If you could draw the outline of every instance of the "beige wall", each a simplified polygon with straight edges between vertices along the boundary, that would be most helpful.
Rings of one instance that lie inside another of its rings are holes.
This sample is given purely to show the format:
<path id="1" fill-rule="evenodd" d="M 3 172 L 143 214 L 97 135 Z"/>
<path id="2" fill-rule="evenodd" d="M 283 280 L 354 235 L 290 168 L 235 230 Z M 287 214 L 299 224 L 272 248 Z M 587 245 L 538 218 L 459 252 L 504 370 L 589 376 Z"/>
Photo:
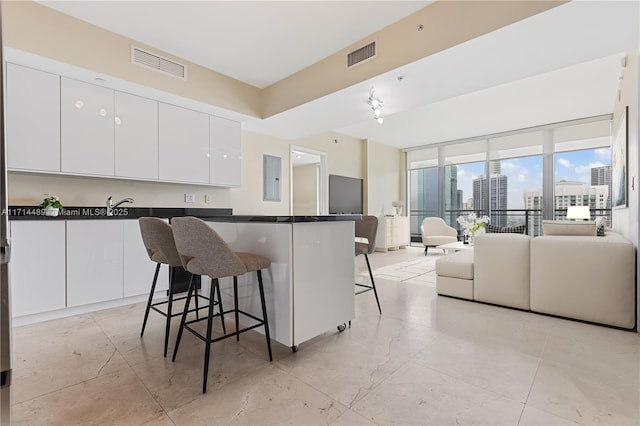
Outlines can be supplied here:
<path id="1" fill-rule="evenodd" d="M 240 188 L 221 188 L 206 186 L 137 181 L 103 178 L 93 178 L 13 172 L 9 172 L 9 204 L 14 205 L 38 205 L 46 193 L 54 194 L 60 197 L 64 206 L 102 206 L 110 195 L 116 200 L 126 197 L 131 197 L 135 199 L 133 206 L 146 207 L 214 207 L 233 208 L 235 214 L 289 215 L 290 209 L 290 145 L 296 145 L 327 153 L 327 173 L 362 178 L 362 170 L 363 144 L 361 140 L 332 132 L 325 133 L 301 140 L 287 141 L 249 132 L 242 132 L 242 182 Z M 280 202 L 262 201 L 262 158 L 265 153 L 282 158 L 282 197 Z M 184 203 L 184 193 L 196 194 L 196 202 L 192 204 Z M 205 204 L 205 195 L 211 195 L 211 203 Z"/>
<path id="2" fill-rule="evenodd" d="M 366 209 L 366 214 L 379 216 L 383 214 L 395 214 L 395 209 L 392 205 L 392 202 L 398 200 L 405 200 L 404 181 L 404 154 L 399 150 L 395 148 L 372 141 L 366 141 L 366 176 L 365 183 L 367 198 L 365 201 Z M 403 207 L 403 215 L 406 215 L 406 211 Z"/>
<path id="3" fill-rule="evenodd" d="M 2 3 L 3 42 L 7 46 L 69 64 L 191 99 L 250 116 L 260 116 L 263 108 L 260 89 L 254 87 L 169 54 L 71 17 L 30 1 L 6 1 Z M 187 80 L 182 80 L 132 64 L 130 54 L 132 44 L 187 65 Z"/>
<path id="4" fill-rule="evenodd" d="M 628 52 L 626 56 L 627 64 L 623 71 L 623 77 L 620 81 L 619 89 L 620 97 L 615 101 L 613 124 L 616 130 L 621 119 L 625 106 L 629 106 L 628 125 L 628 150 L 627 154 L 628 162 L 628 208 L 612 210 L 613 227 L 632 241 L 636 248 L 638 258 L 637 262 L 640 266 L 640 251 L 637 250 L 640 243 L 640 200 L 638 184 L 640 157 L 640 146 L 639 142 L 640 126 L 640 50 Z M 640 333 L 640 291 L 637 295 L 637 305 L 638 312 L 636 325 Z M 637 283 L 637 271 L 636 273 L 636 287 Z"/>
<path id="5" fill-rule="evenodd" d="M 294 167 L 292 176 L 294 184 L 293 187 L 293 215 L 314 215 L 318 214 L 318 186 L 319 180 L 318 171 L 319 165 L 315 164 L 300 166 Z"/>
<path id="6" fill-rule="evenodd" d="M 567 1 L 474 1 L 438 1 L 324 59 L 301 71 L 266 88 L 264 93 L 265 99 L 264 117 L 268 117 L 291 108 L 353 85 L 454 46 L 565 3 Z M 350 69 L 346 69 L 346 57 L 348 53 L 375 40 L 377 41 L 377 58 Z M 421 32 L 417 30 L 419 23 L 425 27 Z"/>
<path id="7" fill-rule="evenodd" d="M 627 154 L 628 168 L 628 208 L 612 210 L 613 227 L 624 234 L 638 246 L 638 207 L 639 203 L 638 190 L 638 165 L 639 155 L 638 136 L 639 132 L 638 77 L 638 52 L 628 52 L 626 56 L 627 65 L 623 70 L 623 77 L 620 81 L 620 98 L 615 100 L 613 119 L 613 129 L 617 129 L 626 106 L 629 106 L 628 127 L 628 150 Z"/>
<path id="8" fill-rule="evenodd" d="M 251 116 L 268 117 L 407 64 L 562 4 L 566 1 L 528 1 L 506 2 L 484 1 L 438 1 L 301 71 L 262 90 L 124 37 L 56 11 L 29 0 L 2 2 L 4 44 L 8 46 L 185 97 Z M 131 64 L 130 57 L 131 43 L 188 65 L 188 81 L 183 81 Z M 346 53 L 375 39 L 379 41 L 377 59 L 346 70 Z M 418 24 L 424 24 L 424 31 L 417 31 Z"/>

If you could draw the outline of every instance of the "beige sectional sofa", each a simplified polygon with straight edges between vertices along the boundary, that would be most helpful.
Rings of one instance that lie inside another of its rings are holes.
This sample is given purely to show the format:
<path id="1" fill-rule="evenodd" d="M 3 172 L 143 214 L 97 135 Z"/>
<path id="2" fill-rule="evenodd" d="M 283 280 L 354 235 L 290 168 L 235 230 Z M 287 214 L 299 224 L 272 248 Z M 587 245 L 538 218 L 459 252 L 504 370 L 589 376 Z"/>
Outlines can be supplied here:
<path id="1" fill-rule="evenodd" d="M 456 297 L 629 329 L 635 328 L 635 250 L 632 243 L 616 232 L 608 230 L 603 237 L 572 235 L 531 237 L 517 234 L 484 234 L 476 237 L 473 251 L 458 252 L 436 260 L 437 288 L 438 294 Z"/>

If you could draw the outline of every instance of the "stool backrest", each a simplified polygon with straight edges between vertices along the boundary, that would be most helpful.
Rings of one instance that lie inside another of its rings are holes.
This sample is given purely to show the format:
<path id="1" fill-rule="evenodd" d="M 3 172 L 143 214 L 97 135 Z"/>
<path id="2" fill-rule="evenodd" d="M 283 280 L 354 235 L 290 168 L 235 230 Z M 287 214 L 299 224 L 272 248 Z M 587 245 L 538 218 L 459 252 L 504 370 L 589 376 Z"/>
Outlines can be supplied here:
<path id="1" fill-rule="evenodd" d="M 368 239 L 367 249 L 366 254 L 372 254 L 375 250 L 375 242 L 377 233 L 378 223 L 378 218 L 375 216 L 362 216 L 362 220 L 358 221 L 355 221 L 355 237 L 364 238 Z"/>
<path id="2" fill-rule="evenodd" d="M 206 275 L 212 278 L 217 278 L 241 275 L 247 271 L 245 265 L 220 236 L 203 220 L 193 217 L 176 217 L 171 220 L 175 243 L 183 265 L 188 271 L 201 269 Z"/>
<path id="3" fill-rule="evenodd" d="M 138 220 L 142 238 L 144 244 L 148 255 L 151 260 L 158 263 L 167 264 L 173 267 L 183 266 L 175 244 L 171 226 L 164 220 L 154 217 L 142 217 Z"/>

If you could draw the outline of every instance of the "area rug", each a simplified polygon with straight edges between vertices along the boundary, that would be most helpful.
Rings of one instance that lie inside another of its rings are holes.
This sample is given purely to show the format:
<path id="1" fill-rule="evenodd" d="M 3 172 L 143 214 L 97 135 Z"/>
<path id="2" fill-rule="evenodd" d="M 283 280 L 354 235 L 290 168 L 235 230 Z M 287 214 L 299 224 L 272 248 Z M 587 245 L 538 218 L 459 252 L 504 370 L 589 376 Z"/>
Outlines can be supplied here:
<path id="1" fill-rule="evenodd" d="M 373 271 L 374 277 L 376 278 L 403 283 L 419 283 L 435 288 L 435 262 L 438 256 L 425 256 L 425 257 L 413 259 L 393 264 L 378 268 Z"/>

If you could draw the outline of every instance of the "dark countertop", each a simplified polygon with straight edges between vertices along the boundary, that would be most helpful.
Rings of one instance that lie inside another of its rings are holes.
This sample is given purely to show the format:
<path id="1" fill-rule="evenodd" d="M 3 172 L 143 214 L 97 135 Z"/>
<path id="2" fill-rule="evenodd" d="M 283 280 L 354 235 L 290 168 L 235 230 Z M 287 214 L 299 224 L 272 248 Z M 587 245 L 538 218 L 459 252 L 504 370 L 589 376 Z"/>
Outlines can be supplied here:
<path id="1" fill-rule="evenodd" d="M 76 220 L 99 219 L 136 219 L 149 216 L 164 218 L 170 218 L 176 216 L 192 216 L 203 217 L 228 216 L 233 214 L 232 209 L 228 208 L 168 208 L 146 207 L 129 207 L 123 206 L 115 208 L 113 216 L 106 216 L 106 207 L 84 206 L 75 206 L 67 207 L 57 216 L 46 216 L 44 210 L 38 206 L 10 206 L 8 210 L 10 220 Z"/>
<path id="2" fill-rule="evenodd" d="M 242 215 L 233 215 L 232 209 L 228 208 L 170 208 L 148 207 L 115 207 L 113 216 L 106 216 L 106 207 L 67 207 L 57 216 L 46 216 L 43 209 L 37 206 L 10 206 L 8 210 L 10 220 L 51 220 L 58 221 L 63 220 L 130 219 L 135 220 L 141 217 L 154 216 L 152 217 L 169 218 L 179 216 L 195 216 L 207 221 L 247 223 L 251 222 L 274 223 L 293 223 L 314 222 L 347 221 L 361 220 L 361 214 L 349 215 L 296 216 Z"/>

